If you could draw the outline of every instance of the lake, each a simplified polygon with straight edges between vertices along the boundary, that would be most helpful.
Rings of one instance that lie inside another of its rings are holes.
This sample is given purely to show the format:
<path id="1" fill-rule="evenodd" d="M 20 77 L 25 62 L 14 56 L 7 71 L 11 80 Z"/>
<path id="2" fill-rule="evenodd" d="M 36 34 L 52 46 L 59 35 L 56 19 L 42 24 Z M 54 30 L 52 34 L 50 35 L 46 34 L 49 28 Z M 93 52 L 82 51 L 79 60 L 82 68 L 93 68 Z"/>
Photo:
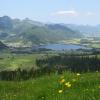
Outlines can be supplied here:
<path id="1" fill-rule="evenodd" d="M 41 45 L 40 48 L 42 48 L 54 50 L 71 50 L 84 49 L 89 49 L 86 47 L 81 45 L 69 44 L 47 44 L 45 45 Z"/>

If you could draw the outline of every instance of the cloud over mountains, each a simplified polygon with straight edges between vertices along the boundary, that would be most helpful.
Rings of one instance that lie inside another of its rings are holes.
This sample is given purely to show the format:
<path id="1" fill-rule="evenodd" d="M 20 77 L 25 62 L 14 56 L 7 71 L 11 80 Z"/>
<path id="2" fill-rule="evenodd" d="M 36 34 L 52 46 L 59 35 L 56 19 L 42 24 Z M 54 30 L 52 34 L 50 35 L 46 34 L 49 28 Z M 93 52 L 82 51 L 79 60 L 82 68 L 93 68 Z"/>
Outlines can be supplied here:
<path id="1" fill-rule="evenodd" d="M 90 16 L 94 16 L 96 14 L 93 12 L 89 11 L 85 12 L 81 12 L 74 10 L 60 10 L 62 11 L 58 11 L 51 14 L 54 16 L 58 16 L 71 17 L 77 17 L 81 16 L 85 17 L 88 16 L 86 17 Z"/>

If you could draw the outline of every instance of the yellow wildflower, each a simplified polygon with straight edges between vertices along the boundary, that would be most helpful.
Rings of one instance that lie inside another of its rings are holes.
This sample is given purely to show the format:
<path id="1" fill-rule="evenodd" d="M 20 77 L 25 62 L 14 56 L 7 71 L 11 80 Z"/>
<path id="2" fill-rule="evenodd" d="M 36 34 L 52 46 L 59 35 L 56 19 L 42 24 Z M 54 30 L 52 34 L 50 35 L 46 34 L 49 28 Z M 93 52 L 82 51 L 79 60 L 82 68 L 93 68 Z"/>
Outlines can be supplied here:
<path id="1" fill-rule="evenodd" d="M 70 88 L 71 86 L 71 84 L 68 84 L 67 87 Z"/>
<path id="2" fill-rule="evenodd" d="M 68 82 L 64 84 L 69 88 L 73 85 L 70 84 L 70 82 Z"/>
<path id="3" fill-rule="evenodd" d="M 70 82 L 66 82 L 65 85 L 68 86 L 66 85 L 70 84 Z"/>
<path id="4" fill-rule="evenodd" d="M 64 91 L 62 90 L 57 91 L 60 93 L 61 93 Z"/>
<path id="5" fill-rule="evenodd" d="M 78 76 L 80 76 L 80 73 L 75 74 Z"/>
<path id="6" fill-rule="evenodd" d="M 65 81 L 65 79 L 63 79 L 59 82 L 62 83 L 66 82 Z"/>
<path id="7" fill-rule="evenodd" d="M 97 87 L 100 88 L 100 85 Z"/>

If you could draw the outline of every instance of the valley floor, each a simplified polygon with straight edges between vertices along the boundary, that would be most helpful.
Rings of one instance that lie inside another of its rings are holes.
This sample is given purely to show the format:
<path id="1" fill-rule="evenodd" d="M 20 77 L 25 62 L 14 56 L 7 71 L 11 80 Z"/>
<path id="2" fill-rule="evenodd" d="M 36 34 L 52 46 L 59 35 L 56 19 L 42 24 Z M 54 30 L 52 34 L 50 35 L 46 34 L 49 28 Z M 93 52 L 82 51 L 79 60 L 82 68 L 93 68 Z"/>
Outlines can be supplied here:
<path id="1" fill-rule="evenodd" d="M 42 76 L 38 78 L 34 79 L 32 79 L 25 81 L 19 81 L 21 82 L 15 81 L 0 81 L 0 100 L 100 100 L 100 74 L 97 70 L 97 72 L 91 73 L 86 73 L 82 74 L 78 73 L 64 72 L 64 73 L 60 75 L 54 74 Z"/>

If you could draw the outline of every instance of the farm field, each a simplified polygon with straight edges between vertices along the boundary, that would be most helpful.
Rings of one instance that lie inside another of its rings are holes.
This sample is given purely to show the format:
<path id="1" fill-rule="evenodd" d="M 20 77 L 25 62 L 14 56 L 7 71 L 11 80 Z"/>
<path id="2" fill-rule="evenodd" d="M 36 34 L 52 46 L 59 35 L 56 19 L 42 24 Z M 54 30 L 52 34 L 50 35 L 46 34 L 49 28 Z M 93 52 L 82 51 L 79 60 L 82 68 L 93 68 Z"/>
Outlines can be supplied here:
<path id="1" fill-rule="evenodd" d="M 48 56 L 57 55 L 57 53 L 48 53 L 50 54 L 46 53 L 40 53 L 26 54 L 17 54 L 7 53 L 4 53 L 0 54 L 0 71 L 7 70 L 16 70 L 18 68 L 24 69 L 28 69 L 32 68 L 37 69 L 37 66 L 35 61 L 37 60 L 35 59 L 41 58 L 48 57 L 46 56 L 50 55 Z"/>
<path id="2" fill-rule="evenodd" d="M 0 61 L 0 70 L 14 70 L 18 68 L 25 69 L 34 67 L 35 69 L 36 67 L 35 60 L 40 57 L 44 55 L 45 54 L 19 54 L 21 55 L 15 54 L 2 54 L 0 57 L 1 58 Z"/>

